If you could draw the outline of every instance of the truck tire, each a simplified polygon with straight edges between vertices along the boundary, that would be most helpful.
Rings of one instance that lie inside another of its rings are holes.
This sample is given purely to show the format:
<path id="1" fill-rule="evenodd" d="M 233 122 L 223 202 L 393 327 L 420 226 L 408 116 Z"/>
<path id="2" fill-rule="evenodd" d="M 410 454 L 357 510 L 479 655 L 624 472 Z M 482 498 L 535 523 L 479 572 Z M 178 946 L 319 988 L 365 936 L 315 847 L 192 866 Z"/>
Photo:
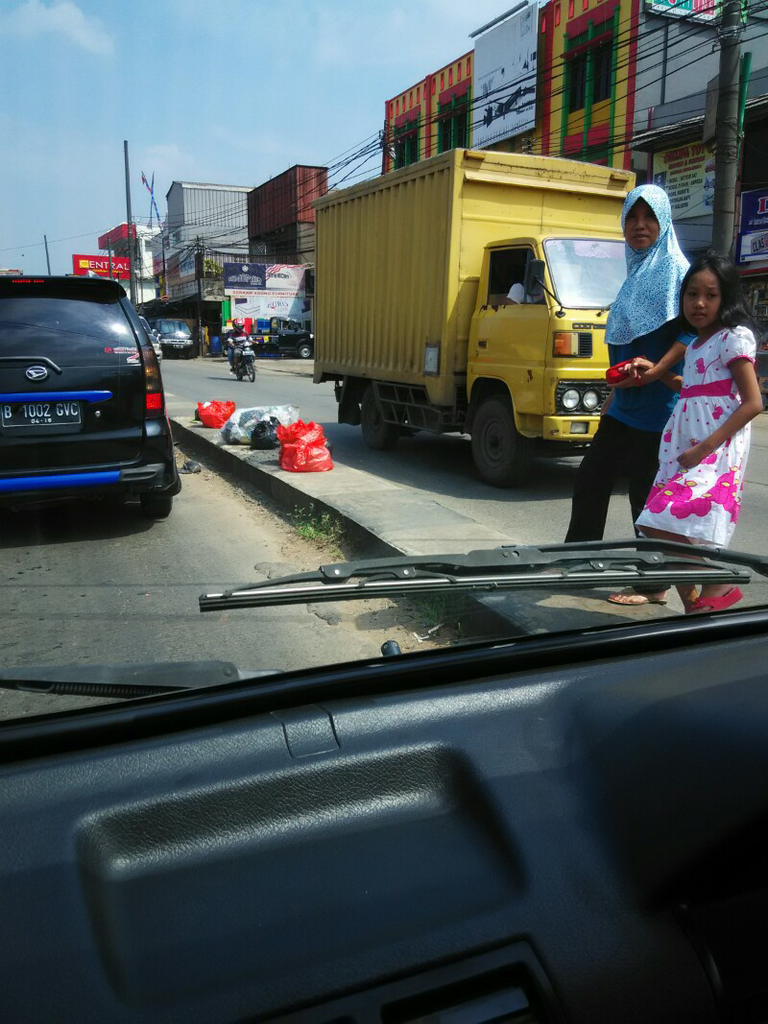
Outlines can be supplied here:
<path id="1" fill-rule="evenodd" d="M 399 428 L 395 425 L 386 423 L 381 414 L 373 388 L 369 386 L 364 393 L 361 403 L 361 427 L 364 440 L 367 446 L 375 450 L 388 450 L 395 446 L 400 435 Z"/>
<path id="2" fill-rule="evenodd" d="M 300 359 L 308 359 L 312 357 L 313 352 L 311 344 L 308 342 L 303 342 L 298 347 L 297 354 Z"/>
<path id="3" fill-rule="evenodd" d="M 533 440 L 522 436 L 515 427 L 513 410 L 510 400 L 501 396 L 492 396 L 483 401 L 476 413 L 472 430 L 471 440 L 473 460 L 480 475 L 489 484 L 499 487 L 514 487 L 523 484 L 530 474 L 534 448 Z"/>

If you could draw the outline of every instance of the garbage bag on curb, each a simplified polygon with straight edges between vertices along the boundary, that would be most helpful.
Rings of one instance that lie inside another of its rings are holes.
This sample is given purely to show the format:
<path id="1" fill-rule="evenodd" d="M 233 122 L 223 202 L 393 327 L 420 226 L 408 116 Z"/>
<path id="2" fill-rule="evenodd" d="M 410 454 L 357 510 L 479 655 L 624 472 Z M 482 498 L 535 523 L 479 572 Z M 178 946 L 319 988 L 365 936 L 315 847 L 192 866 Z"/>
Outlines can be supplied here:
<path id="1" fill-rule="evenodd" d="M 299 410 L 297 406 L 288 405 L 284 406 L 257 407 L 241 409 L 231 416 L 223 426 L 221 432 L 222 441 L 227 444 L 250 445 L 256 424 L 274 418 L 281 424 L 288 426 L 298 420 Z"/>
<path id="2" fill-rule="evenodd" d="M 322 428 L 313 422 L 305 423 L 298 420 L 295 424 L 277 427 L 276 433 L 281 445 L 279 460 L 282 469 L 291 472 L 322 472 L 332 470 L 334 466 Z"/>
<path id="3" fill-rule="evenodd" d="M 258 450 L 272 450 L 280 447 L 280 443 L 277 436 L 277 430 L 280 424 L 276 417 L 271 417 L 267 420 L 262 420 L 256 423 L 253 430 L 251 440 L 251 448 Z"/>
<path id="4" fill-rule="evenodd" d="M 210 428 L 221 428 L 224 423 L 232 416 L 236 409 L 236 404 L 231 401 L 207 401 L 209 402 L 198 403 L 197 408 L 198 418 L 203 425 Z"/>

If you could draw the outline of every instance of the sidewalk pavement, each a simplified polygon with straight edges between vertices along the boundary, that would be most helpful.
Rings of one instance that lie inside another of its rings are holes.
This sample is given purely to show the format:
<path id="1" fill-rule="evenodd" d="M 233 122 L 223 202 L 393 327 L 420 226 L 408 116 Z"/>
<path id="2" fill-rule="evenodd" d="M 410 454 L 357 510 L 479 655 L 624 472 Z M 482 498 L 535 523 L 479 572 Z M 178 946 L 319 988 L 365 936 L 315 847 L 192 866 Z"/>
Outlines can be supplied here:
<path id="1" fill-rule="evenodd" d="M 205 428 L 188 414 L 184 403 L 170 401 L 169 408 L 174 435 L 184 448 L 216 467 L 228 471 L 244 483 L 255 486 L 291 510 L 312 504 L 321 512 L 328 512 L 341 521 L 346 533 L 371 556 L 464 553 L 478 549 L 514 544 L 516 540 L 448 508 L 413 489 L 386 481 L 368 472 L 337 464 L 331 472 L 300 474 L 281 471 L 277 451 L 253 451 L 247 447 L 221 444 L 219 431 Z M 669 607 L 648 606 L 626 610 L 605 602 L 606 591 L 595 590 L 579 593 L 530 590 L 477 595 L 472 598 L 481 604 L 490 632 L 506 635 L 560 631 L 623 621 L 630 623 L 681 612 L 672 593 Z"/>

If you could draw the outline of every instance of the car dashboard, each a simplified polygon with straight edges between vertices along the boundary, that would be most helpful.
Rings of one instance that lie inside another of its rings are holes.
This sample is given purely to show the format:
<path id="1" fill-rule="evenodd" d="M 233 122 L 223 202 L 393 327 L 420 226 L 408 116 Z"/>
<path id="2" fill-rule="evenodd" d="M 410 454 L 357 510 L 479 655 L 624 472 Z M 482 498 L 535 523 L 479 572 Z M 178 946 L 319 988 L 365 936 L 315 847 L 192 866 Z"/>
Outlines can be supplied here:
<path id="1" fill-rule="evenodd" d="M 610 1022 L 762 1021 L 768 1019 L 768 856 L 768 701 L 766 697 L 766 617 L 743 611 L 705 623 L 654 623 L 367 662 L 216 688 L 172 700 L 164 696 L 4 726 L 0 748 L 0 872 L 4 917 L 0 950 L 1 1007 L 6 1020 L 409 1022 L 563 1021 Z"/>

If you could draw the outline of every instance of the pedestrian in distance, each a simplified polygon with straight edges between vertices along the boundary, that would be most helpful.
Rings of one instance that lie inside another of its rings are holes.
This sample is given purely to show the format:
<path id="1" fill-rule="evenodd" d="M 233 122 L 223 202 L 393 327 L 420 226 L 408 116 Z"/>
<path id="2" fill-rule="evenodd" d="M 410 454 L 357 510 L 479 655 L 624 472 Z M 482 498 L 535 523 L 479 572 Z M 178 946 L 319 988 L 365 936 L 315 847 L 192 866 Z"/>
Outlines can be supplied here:
<path id="1" fill-rule="evenodd" d="M 686 274 L 680 294 L 684 321 L 697 335 L 686 351 L 679 400 L 663 432 L 659 456 L 659 470 L 636 525 L 646 537 L 727 548 L 737 523 L 750 444 L 751 420 L 762 411 L 762 399 L 755 371 L 757 324 L 749 311 L 734 265 L 714 252 L 699 259 Z M 688 613 L 723 610 L 740 601 L 743 595 L 738 587 L 703 585 L 700 596 L 691 598 L 688 588 L 678 588 Z M 656 377 L 667 372 L 669 357 L 658 367 L 640 367 Z"/>
<path id="2" fill-rule="evenodd" d="M 566 539 L 567 543 L 603 539 L 610 498 L 620 472 L 628 473 L 629 495 L 633 524 L 638 518 L 658 469 L 658 454 L 662 431 L 678 398 L 672 383 L 682 369 L 681 360 L 693 335 L 680 325 L 678 294 L 689 265 L 679 246 L 672 223 L 670 203 L 666 193 L 656 185 L 643 185 L 631 191 L 625 200 L 622 215 L 627 275 L 610 309 L 605 328 L 610 364 L 645 356 L 654 366 L 669 352 L 673 358 L 665 373 L 641 387 L 639 374 L 628 374 L 622 384 L 612 388 L 601 410 L 600 424 L 577 472 Z M 666 590 L 639 587 L 608 597 L 612 603 L 634 605 L 664 602 Z"/>

